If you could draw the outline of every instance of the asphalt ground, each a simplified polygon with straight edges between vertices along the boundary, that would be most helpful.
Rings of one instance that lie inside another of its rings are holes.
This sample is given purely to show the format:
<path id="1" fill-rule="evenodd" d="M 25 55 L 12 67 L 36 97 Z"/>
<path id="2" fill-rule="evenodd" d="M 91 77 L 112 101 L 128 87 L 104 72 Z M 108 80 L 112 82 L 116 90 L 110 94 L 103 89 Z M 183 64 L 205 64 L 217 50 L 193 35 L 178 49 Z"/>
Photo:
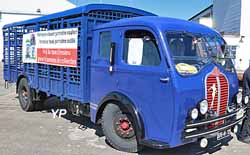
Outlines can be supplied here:
<path id="1" fill-rule="evenodd" d="M 4 88 L 4 82 L 2 79 L 2 67 L 0 67 L 0 155 L 117 155 L 124 155 L 128 153 L 118 151 L 109 146 L 105 141 L 105 138 L 102 134 L 100 127 L 96 126 L 90 122 L 90 119 L 86 117 L 76 117 L 68 114 L 61 118 L 53 118 L 53 115 L 50 109 L 55 108 L 63 108 L 62 103 L 52 98 L 46 101 L 47 103 L 47 110 L 43 110 L 34 112 L 25 112 L 21 110 L 15 90 L 15 85 L 10 85 L 8 90 Z M 164 150 L 157 150 L 146 148 L 138 155 L 199 155 L 203 154 L 224 155 L 250 155 L 250 145 L 239 142 L 235 136 L 234 136 L 222 141 L 210 141 L 209 149 L 200 149 L 198 143 L 194 143 L 172 149 Z"/>

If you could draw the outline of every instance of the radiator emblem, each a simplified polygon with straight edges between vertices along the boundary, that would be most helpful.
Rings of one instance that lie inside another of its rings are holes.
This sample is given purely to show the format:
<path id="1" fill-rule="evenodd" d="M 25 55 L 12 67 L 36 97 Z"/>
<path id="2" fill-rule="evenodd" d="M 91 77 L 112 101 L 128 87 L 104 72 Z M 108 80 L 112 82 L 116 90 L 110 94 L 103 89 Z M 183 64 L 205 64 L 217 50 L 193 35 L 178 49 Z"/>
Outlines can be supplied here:
<path id="1" fill-rule="evenodd" d="M 214 83 L 209 89 L 209 91 L 212 90 L 212 101 L 210 107 L 211 110 L 214 104 L 215 97 L 217 92 L 216 84 Z"/>

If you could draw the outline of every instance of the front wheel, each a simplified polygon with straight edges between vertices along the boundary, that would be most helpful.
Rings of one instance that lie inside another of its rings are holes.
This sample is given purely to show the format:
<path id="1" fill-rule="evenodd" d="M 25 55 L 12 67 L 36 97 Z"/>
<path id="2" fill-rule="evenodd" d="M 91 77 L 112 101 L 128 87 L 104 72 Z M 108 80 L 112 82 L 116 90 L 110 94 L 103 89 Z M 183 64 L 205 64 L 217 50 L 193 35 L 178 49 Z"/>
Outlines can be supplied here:
<path id="1" fill-rule="evenodd" d="M 18 87 L 18 96 L 21 108 L 25 111 L 28 112 L 28 111 L 32 111 L 34 110 L 34 106 L 35 106 L 33 101 L 32 100 L 31 90 L 28 84 L 28 80 L 24 78 L 20 80 Z"/>
<path id="2" fill-rule="evenodd" d="M 133 122 L 133 119 L 130 114 L 120 108 L 118 105 L 109 103 L 105 108 L 103 112 L 102 120 L 102 124 L 103 132 L 109 144 L 115 148 L 121 151 L 132 152 L 138 152 L 139 150 L 138 143 L 136 137 L 136 133 L 135 129 L 136 129 Z"/>

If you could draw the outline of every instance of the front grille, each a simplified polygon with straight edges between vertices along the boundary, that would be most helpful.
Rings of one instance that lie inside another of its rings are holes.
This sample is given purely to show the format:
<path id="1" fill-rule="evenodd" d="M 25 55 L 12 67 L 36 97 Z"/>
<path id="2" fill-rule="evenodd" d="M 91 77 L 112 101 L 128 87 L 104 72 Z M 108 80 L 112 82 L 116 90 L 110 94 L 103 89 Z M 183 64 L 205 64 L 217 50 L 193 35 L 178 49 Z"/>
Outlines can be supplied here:
<path id="1" fill-rule="evenodd" d="M 228 103 L 229 93 L 229 89 L 228 82 L 226 76 L 222 73 L 220 72 L 218 68 L 215 68 L 206 78 L 206 83 L 205 81 L 206 87 L 206 98 L 208 102 L 209 110 L 213 110 L 217 116 L 220 116 L 226 114 L 227 107 Z M 213 127 L 222 125 L 224 124 L 224 120 L 220 120 L 222 121 L 219 121 L 209 125 L 209 128 L 213 128 Z"/>

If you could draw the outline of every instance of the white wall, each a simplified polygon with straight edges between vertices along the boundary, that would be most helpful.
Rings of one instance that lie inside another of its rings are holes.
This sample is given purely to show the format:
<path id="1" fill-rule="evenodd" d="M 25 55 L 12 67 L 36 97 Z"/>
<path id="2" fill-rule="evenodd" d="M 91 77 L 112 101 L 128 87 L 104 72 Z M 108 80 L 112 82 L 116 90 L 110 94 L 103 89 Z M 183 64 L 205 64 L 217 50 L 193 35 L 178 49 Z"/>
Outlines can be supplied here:
<path id="1" fill-rule="evenodd" d="M 241 26 L 240 35 L 245 37 L 241 40 L 243 40 L 243 43 L 241 43 L 240 48 L 238 52 L 239 57 L 242 58 L 242 70 L 246 70 L 249 65 L 250 57 L 250 0 L 241 0 Z"/>
<path id="2" fill-rule="evenodd" d="M 241 34 L 242 36 L 246 36 L 250 37 L 250 0 L 242 0 L 242 4 L 241 17 Z"/>
<path id="3" fill-rule="evenodd" d="M 243 43 L 240 43 L 239 45 L 239 49 L 237 51 L 236 58 L 237 56 L 237 60 L 238 62 L 240 58 L 243 61 L 239 62 L 239 67 L 240 65 L 239 70 L 243 71 L 241 72 L 245 71 L 249 66 L 250 56 L 250 40 L 249 36 L 243 39 Z"/>
<path id="4" fill-rule="evenodd" d="M 212 17 L 203 17 L 199 19 L 199 23 L 209 27 L 212 28 L 213 26 L 213 22 Z"/>

